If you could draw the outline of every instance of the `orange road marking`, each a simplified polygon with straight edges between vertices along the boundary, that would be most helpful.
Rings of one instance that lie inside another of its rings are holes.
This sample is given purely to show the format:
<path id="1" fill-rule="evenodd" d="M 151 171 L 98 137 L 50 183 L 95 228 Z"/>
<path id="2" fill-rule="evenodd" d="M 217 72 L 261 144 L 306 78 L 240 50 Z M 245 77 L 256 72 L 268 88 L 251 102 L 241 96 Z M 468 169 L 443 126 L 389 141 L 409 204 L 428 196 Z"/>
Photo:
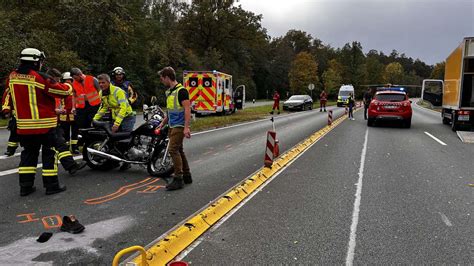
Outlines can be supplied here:
<path id="1" fill-rule="evenodd" d="M 140 191 L 137 191 L 137 193 L 155 193 L 158 189 L 163 188 L 166 186 L 156 185 L 151 185 L 153 186 L 149 186 L 145 189 Z"/>
<path id="2" fill-rule="evenodd" d="M 48 229 L 60 227 L 62 226 L 62 220 L 60 216 L 58 215 L 50 215 L 52 216 L 47 216 L 42 218 L 42 222 L 45 229 Z M 56 220 L 56 224 L 55 222 Z"/>
<path id="3" fill-rule="evenodd" d="M 100 197 L 92 199 L 88 199 L 83 202 L 87 204 L 90 205 L 94 205 L 104 203 L 125 195 L 129 193 L 129 192 L 137 189 L 143 187 L 150 185 L 158 181 L 160 179 L 156 178 L 147 178 L 143 180 L 142 181 L 125 186 L 120 187 L 116 192 Z"/>
<path id="4" fill-rule="evenodd" d="M 34 213 L 29 213 L 25 214 L 20 214 L 16 216 L 18 217 L 25 216 L 26 220 L 18 221 L 18 223 L 24 223 L 37 221 L 40 219 L 36 218 L 34 218 L 32 217 L 36 214 Z"/>

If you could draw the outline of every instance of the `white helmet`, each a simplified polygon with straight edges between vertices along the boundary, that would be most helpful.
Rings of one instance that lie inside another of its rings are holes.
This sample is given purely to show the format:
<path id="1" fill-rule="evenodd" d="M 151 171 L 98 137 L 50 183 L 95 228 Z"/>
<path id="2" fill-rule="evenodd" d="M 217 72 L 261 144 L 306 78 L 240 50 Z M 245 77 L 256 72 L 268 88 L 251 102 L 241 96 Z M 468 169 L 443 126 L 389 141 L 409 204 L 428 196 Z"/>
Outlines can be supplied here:
<path id="1" fill-rule="evenodd" d="M 20 57 L 21 60 L 28 61 L 34 61 L 34 62 L 38 61 L 43 60 L 46 58 L 44 53 L 37 49 L 33 48 L 26 48 L 22 50 Z"/>
<path id="2" fill-rule="evenodd" d="M 73 79 L 70 73 L 71 72 L 64 72 L 62 75 L 62 79 L 65 80 L 71 80 Z"/>
<path id="3" fill-rule="evenodd" d="M 113 73 L 116 74 L 125 74 L 125 72 L 123 68 L 121 67 L 116 67 L 113 69 Z"/>

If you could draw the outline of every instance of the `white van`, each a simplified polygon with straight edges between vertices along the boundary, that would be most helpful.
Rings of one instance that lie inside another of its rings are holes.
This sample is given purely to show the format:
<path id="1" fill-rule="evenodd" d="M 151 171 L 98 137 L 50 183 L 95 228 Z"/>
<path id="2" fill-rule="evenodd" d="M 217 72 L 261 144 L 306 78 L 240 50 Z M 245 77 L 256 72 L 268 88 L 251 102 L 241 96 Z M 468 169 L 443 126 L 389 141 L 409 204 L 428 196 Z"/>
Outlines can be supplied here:
<path id="1" fill-rule="evenodd" d="M 354 87 L 351 85 L 342 85 L 339 90 L 337 102 L 337 106 L 339 107 L 348 105 L 348 98 L 351 92 L 354 98 L 355 93 L 354 92 Z"/>

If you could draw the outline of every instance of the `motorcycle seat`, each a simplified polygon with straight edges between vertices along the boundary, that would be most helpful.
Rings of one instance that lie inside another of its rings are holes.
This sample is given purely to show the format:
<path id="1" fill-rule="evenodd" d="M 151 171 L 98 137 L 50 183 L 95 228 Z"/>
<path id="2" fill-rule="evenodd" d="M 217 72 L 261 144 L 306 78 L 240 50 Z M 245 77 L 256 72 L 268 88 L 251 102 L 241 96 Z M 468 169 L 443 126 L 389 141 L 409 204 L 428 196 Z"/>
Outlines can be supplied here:
<path id="1" fill-rule="evenodd" d="M 95 127 L 100 128 L 105 130 L 110 137 L 114 140 L 119 140 L 126 139 L 130 137 L 132 132 L 121 132 L 113 133 L 111 130 L 110 123 L 106 121 L 93 121 L 94 128 Z"/>

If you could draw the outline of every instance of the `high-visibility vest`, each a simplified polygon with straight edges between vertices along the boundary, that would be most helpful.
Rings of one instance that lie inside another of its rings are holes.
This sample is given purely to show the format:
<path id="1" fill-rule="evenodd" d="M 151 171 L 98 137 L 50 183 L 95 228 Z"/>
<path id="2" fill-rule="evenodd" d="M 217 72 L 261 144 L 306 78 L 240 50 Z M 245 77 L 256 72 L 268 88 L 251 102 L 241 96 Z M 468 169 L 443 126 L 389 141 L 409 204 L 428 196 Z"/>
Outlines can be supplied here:
<path id="1" fill-rule="evenodd" d="M 167 101 L 167 108 L 168 112 L 169 124 L 170 128 L 179 127 L 184 127 L 185 123 L 185 112 L 184 108 L 180 105 L 178 98 L 179 91 L 182 89 L 186 89 L 181 85 L 183 84 L 178 83 L 173 91 L 170 89 L 166 91 Z"/>
<path id="2" fill-rule="evenodd" d="M 76 93 L 76 108 L 81 109 L 85 108 L 85 101 L 87 100 L 91 106 L 96 106 L 100 104 L 101 103 L 99 94 L 96 89 L 94 85 L 94 77 L 89 75 L 85 75 L 84 84 L 84 85 L 80 82 L 75 81 L 74 79 L 73 86 Z"/>
<path id="3" fill-rule="evenodd" d="M 57 127 L 57 117 L 55 111 L 55 98 L 64 98 L 68 96 L 72 93 L 72 86 L 68 84 L 64 84 L 53 81 L 50 77 L 46 75 L 33 70 L 26 74 L 21 74 L 15 71 L 10 74 L 7 80 L 7 83 L 13 104 L 13 107 L 16 112 L 17 124 L 17 133 L 21 135 L 40 134 L 45 134 L 52 128 Z"/>
<path id="4" fill-rule="evenodd" d="M 92 120 L 100 120 L 105 113 L 109 110 L 111 111 L 112 117 L 114 121 L 114 125 L 120 126 L 124 118 L 129 116 L 134 115 L 134 113 L 125 95 L 124 91 L 120 88 L 110 84 L 109 91 L 107 95 L 102 95 L 104 91 L 101 91 L 102 102 L 100 108 Z"/>

